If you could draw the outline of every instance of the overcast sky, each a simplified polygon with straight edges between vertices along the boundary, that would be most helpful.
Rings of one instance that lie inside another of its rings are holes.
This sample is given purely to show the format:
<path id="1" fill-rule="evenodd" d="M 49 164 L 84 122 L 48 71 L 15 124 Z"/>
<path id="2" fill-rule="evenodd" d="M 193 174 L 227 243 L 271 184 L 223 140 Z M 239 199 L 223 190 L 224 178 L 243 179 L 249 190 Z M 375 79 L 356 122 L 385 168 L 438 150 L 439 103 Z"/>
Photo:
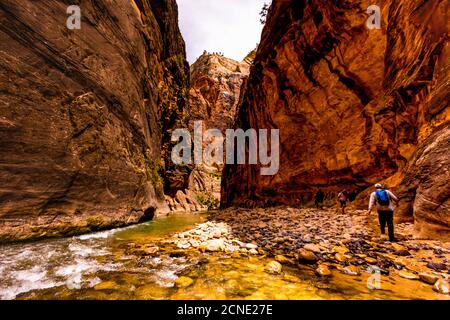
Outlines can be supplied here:
<path id="1" fill-rule="evenodd" d="M 192 64 L 202 53 L 204 49 L 210 52 L 223 52 L 225 56 L 240 61 L 259 43 L 262 29 L 259 14 L 265 2 L 269 4 L 270 0 L 177 0 L 179 11 L 180 28 L 186 43 L 188 61 Z"/>

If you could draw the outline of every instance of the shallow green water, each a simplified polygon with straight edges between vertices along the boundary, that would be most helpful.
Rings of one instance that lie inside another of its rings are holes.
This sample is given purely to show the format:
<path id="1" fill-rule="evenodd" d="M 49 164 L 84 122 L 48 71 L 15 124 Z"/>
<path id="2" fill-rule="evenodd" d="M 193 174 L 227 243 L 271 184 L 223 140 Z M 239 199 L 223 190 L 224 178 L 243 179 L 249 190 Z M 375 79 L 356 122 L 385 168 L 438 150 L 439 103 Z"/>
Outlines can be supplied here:
<path id="1" fill-rule="evenodd" d="M 448 297 L 433 292 L 430 286 L 417 281 L 411 281 L 400 278 L 380 276 L 381 290 L 370 290 L 367 286 L 367 279 L 371 276 L 368 272 L 354 278 L 335 271 L 331 280 L 317 277 L 310 267 L 293 268 L 283 267 L 283 272 L 278 275 L 269 274 L 263 269 L 270 260 L 263 257 L 247 256 L 232 258 L 223 253 L 201 253 L 196 250 L 181 251 L 164 242 L 173 234 L 191 228 L 196 224 L 206 220 L 206 215 L 178 215 L 127 228 L 96 233 L 72 238 L 54 239 L 32 243 L 8 245 L 0 247 L 0 299 L 7 299 L 447 299 Z M 189 277 L 193 280 L 193 284 L 186 288 L 178 288 L 174 286 L 175 280 L 181 275 Z"/>

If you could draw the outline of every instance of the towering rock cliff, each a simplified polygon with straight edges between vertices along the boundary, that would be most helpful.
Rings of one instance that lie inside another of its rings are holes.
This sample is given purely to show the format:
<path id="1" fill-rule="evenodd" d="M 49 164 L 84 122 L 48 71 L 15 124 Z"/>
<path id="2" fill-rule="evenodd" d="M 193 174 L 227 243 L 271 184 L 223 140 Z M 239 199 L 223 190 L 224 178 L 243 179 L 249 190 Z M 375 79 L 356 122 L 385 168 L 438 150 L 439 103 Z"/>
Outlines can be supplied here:
<path id="1" fill-rule="evenodd" d="M 152 217 L 164 201 L 162 177 L 168 136 L 164 133 L 179 121 L 186 102 L 189 75 L 185 54 L 184 42 L 178 29 L 176 0 L 135 0 L 123 1 L 89 0 L 73 1 L 81 8 L 81 29 L 69 30 L 66 26 L 68 1 L 47 0 L 18 2 L 13 0 L 2 0 L 0 4 L 0 175 L 1 179 L 0 202 L 0 241 L 16 240 L 82 232 L 127 224 Z"/>
<path id="2" fill-rule="evenodd" d="M 203 121 L 203 130 L 216 128 L 224 132 L 228 128 L 232 127 L 234 120 L 243 82 L 248 76 L 250 67 L 253 61 L 255 49 L 240 62 L 225 57 L 221 54 L 204 52 L 190 68 L 190 78 L 189 105 L 184 110 L 183 125 L 193 131 L 194 121 Z M 214 207 L 214 203 L 220 201 L 220 177 L 223 167 L 218 165 L 211 167 L 203 165 L 199 166 L 174 166 L 166 171 L 166 187 L 167 201 L 171 210 L 176 212 L 205 210 L 209 207 Z M 204 141 L 205 147 L 208 141 Z"/>
<path id="3" fill-rule="evenodd" d="M 404 216 L 414 217 L 418 236 L 450 237 L 449 133 L 448 85 L 449 81 L 448 1 L 432 0 L 428 1 L 384 0 L 376 3 L 381 9 L 382 18 L 381 29 L 370 29 L 365 26 L 368 16 L 366 9 L 374 3 L 370 1 L 320 1 L 274 0 L 269 12 L 259 48 L 238 110 L 236 128 L 280 128 L 280 172 L 273 176 L 260 176 L 258 166 L 227 166 L 224 171 L 222 190 L 222 205 L 242 204 L 289 203 L 307 202 L 320 187 L 330 195 L 344 188 L 361 192 L 376 182 L 384 181 L 398 193 L 402 199 L 400 211 Z"/>

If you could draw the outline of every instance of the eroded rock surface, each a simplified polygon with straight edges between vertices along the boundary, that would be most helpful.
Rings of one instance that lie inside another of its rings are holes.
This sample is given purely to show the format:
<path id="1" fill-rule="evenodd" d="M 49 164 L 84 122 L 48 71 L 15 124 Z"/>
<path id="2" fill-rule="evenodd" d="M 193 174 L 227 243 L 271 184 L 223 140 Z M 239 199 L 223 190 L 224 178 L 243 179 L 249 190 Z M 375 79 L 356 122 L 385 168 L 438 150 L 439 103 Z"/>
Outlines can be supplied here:
<path id="1" fill-rule="evenodd" d="M 225 135 L 225 130 L 232 127 L 243 83 L 247 77 L 254 57 L 255 51 L 250 52 L 242 62 L 227 58 L 218 53 L 209 53 L 205 51 L 191 67 L 190 72 L 191 87 L 189 93 L 189 105 L 184 111 L 183 124 L 193 132 L 194 121 L 202 121 L 204 132 L 209 129 L 220 129 Z M 220 202 L 220 177 L 224 166 L 216 164 L 211 166 L 205 165 L 179 166 L 170 166 L 166 173 L 166 200 L 172 212 L 183 212 L 202 211 L 216 208 Z M 210 142 L 203 139 L 203 148 Z"/>
<path id="2" fill-rule="evenodd" d="M 1 135 L 0 150 L 2 187 L 0 194 L 0 241 L 15 240 L 84 232 L 136 222 L 142 218 L 150 220 L 164 201 L 160 167 L 164 157 L 161 150 L 167 140 L 164 134 L 179 119 L 185 104 L 188 76 L 184 42 L 178 29 L 176 1 L 172 0 L 157 1 L 151 0 L 119 1 L 112 4 L 105 0 L 81 2 L 81 30 L 69 30 L 66 26 L 66 2 L 49 0 L 20 2 L 7 0 L 0 3 L 0 127 Z"/>
<path id="3" fill-rule="evenodd" d="M 259 166 L 227 166 L 224 171 L 222 190 L 222 205 L 242 204 L 253 205 L 280 203 L 290 204 L 307 203 L 319 188 L 329 194 L 334 194 L 343 189 L 361 192 L 380 180 L 385 182 L 401 197 L 401 215 L 417 218 L 417 235 L 448 238 L 450 222 L 448 179 L 448 125 L 450 117 L 448 105 L 448 3 L 440 1 L 380 1 L 382 24 L 380 30 L 366 28 L 368 1 L 354 1 L 350 2 L 275 0 L 270 8 L 267 21 L 236 117 L 236 128 L 280 128 L 280 172 L 273 176 L 260 176 Z M 360 205 L 366 205 L 368 191 L 359 198 Z"/>

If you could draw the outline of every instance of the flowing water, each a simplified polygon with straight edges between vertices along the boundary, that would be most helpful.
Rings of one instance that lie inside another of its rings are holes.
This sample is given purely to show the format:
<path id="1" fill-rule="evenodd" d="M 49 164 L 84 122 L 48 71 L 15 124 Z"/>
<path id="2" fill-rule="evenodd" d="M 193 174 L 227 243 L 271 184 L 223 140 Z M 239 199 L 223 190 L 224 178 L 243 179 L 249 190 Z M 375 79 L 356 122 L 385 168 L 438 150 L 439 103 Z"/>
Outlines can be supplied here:
<path id="1" fill-rule="evenodd" d="M 206 215 L 178 215 L 130 227 L 69 238 L 53 239 L 31 243 L 6 245 L 0 246 L 0 299 L 448 299 L 448 297 L 433 292 L 430 286 L 417 281 L 411 281 L 400 278 L 380 276 L 381 290 L 369 290 L 367 284 L 370 274 L 366 273 L 361 276 L 353 277 L 334 272 L 332 279 L 322 279 L 315 276 L 313 271 L 310 267 L 298 268 L 283 267 L 283 274 L 272 275 L 265 272 L 264 268 L 269 259 L 255 256 L 234 258 L 218 253 L 201 253 L 195 250 L 180 251 L 163 242 L 174 234 L 188 229 L 206 220 Z M 187 276 L 194 280 L 193 284 L 186 288 L 179 288 L 173 285 L 180 275 Z"/>

